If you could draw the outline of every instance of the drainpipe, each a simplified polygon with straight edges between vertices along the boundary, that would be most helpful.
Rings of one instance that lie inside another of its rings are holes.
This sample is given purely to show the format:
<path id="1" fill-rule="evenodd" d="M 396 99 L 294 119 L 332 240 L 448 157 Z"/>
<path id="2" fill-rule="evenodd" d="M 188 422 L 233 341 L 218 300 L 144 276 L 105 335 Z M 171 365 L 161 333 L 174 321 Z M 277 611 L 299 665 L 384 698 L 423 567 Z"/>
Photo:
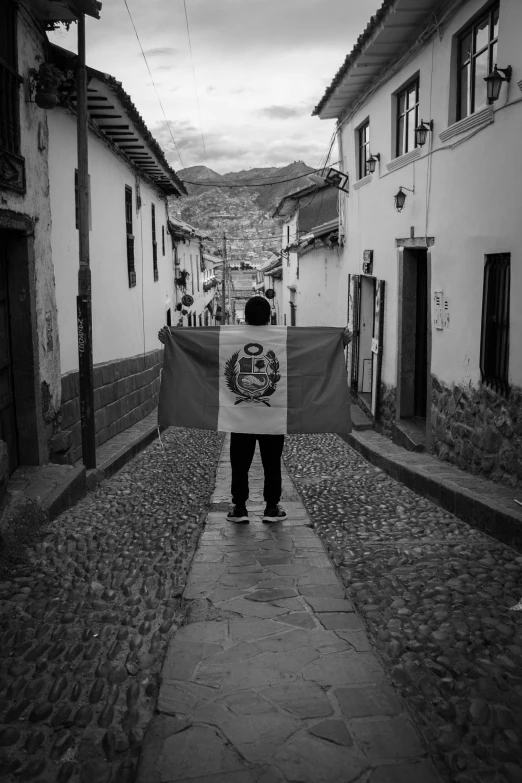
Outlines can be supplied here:
<path id="1" fill-rule="evenodd" d="M 91 301 L 91 277 L 89 247 L 89 199 L 87 81 L 85 50 L 85 17 L 81 13 L 78 18 L 78 54 L 76 80 L 77 104 L 78 193 L 79 209 L 79 262 L 77 308 L 78 349 L 79 357 L 80 418 L 81 426 L 83 463 L 88 470 L 96 468 L 95 430 L 93 387 L 92 316 Z"/>

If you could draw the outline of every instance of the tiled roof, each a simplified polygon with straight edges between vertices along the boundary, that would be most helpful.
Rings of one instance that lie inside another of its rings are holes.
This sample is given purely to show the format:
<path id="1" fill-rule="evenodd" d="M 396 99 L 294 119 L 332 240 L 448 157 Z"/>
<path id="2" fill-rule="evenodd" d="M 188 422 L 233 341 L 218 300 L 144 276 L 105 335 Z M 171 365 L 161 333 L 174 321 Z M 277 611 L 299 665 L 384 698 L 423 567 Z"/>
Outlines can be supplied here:
<path id="1" fill-rule="evenodd" d="M 355 45 L 350 53 L 347 57 L 320 101 L 313 111 L 312 116 L 318 115 L 322 110 L 336 88 L 340 83 L 377 28 L 379 24 L 383 21 L 393 4 L 395 0 L 384 0 L 376 14 L 372 16 L 363 33 L 359 36 Z"/>

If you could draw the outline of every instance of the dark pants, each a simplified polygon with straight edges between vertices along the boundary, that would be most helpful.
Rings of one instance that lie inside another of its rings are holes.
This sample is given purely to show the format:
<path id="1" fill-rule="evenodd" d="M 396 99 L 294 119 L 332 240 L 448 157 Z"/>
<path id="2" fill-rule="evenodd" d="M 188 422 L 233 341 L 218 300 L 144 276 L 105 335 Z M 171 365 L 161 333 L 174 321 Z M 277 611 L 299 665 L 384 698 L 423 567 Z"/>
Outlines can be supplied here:
<path id="1" fill-rule="evenodd" d="M 256 440 L 259 441 L 260 452 L 264 471 L 264 499 L 266 504 L 272 507 L 277 505 L 281 496 L 281 458 L 284 445 L 284 435 L 263 435 L 236 433 L 231 433 L 230 452 L 230 458 L 232 470 L 232 502 L 236 505 L 244 505 L 249 497 L 248 473 L 251 465 L 255 450 Z"/>

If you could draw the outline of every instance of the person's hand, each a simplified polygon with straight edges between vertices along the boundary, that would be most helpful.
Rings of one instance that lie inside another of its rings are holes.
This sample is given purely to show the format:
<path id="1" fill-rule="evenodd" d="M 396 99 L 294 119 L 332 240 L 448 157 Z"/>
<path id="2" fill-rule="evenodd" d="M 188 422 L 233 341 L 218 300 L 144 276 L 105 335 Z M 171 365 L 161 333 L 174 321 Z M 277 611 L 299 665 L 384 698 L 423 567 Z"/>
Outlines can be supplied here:
<path id="1" fill-rule="evenodd" d="M 158 340 L 163 344 L 167 343 L 166 342 L 167 336 L 171 334 L 170 329 L 170 327 L 166 326 L 164 326 L 158 333 Z"/>
<path id="2" fill-rule="evenodd" d="M 347 325 L 342 335 L 342 338 L 344 346 L 346 346 L 351 342 L 353 338 L 353 334 Z"/>

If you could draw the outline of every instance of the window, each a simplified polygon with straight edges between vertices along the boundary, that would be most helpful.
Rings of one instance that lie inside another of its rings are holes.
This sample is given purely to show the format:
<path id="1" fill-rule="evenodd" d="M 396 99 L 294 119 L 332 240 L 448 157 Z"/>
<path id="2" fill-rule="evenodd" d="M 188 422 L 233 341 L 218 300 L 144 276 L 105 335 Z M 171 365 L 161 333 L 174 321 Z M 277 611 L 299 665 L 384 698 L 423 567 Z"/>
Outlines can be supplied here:
<path id="1" fill-rule="evenodd" d="M 496 254 L 486 256 L 484 275 L 480 361 L 480 368 L 483 382 L 497 391 L 505 395 L 509 393 L 508 377 L 509 351 L 510 268 L 510 254 Z"/>
<path id="2" fill-rule="evenodd" d="M 157 256 L 156 226 L 155 219 L 155 206 L 153 203 L 151 206 L 151 216 L 152 238 L 153 264 L 153 273 L 154 281 L 158 281 L 159 277 L 158 269 Z"/>
<path id="3" fill-rule="evenodd" d="M 369 122 L 368 122 L 357 131 L 358 145 L 357 143 L 358 151 L 358 179 L 361 179 L 366 176 L 367 161 L 369 156 Z"/>
<path id="4" fill-rule="evenodd" d="M 419 123 L 419 79 L 412 82 L 403 90 L 396 95 L 397 105 L 396 134 L 396 156 L 398 157 L 407 153 L 414 149 L 416 145 L 415 140 L 415 129 Z"/>
<path id="5" fill-rule="evenodd" d="M 191 271 L 190 275 L 191 279 L 191 285 L 192 295 L 194 295 L 194 278 L 193 259 L 192 254 L 190 254 L 190 265 Z"/>
<path id="6" fill-rule="evenodd" d="M 196 253 L 196 262 L 197 282 L 197 287 L 198 293 L 200 290 L 200 272 L 199 261 L 199 257 Z"/>
<path id="7" fill-rule="evenodd" d="M 134 257 L 134 246 L 133 225 L 132 202 L 132 188 L 128 186 L 125 186 L 125 207 L 126 229 L 127 260 L 129 287 L 133 287 L 136 286 L 136 277 Z"/>
<path id="8" fill-rule="evenodd" d="M 484 78 L 493 70 L 497 55 L 498 26 L 499 18 L 499 5 L 496 3 L 490 7 L 486 13 L 473 23 L 461 33 L 458 39 L 458 60 L 457 69 L 458 73 L 457 92 L 457 121 L 464 118 L 487 105 L 487 90 Z"/>
<path id="9" fill-rule="evenodd" d="M 9 0 L 0 4 L 0 104 L 2 108 L 0 112 L 0 148 L 16 154 L 20 153 L 19 88 L 23 79 L 18 75 L 17 68 L 16 19 L 16 5 Z"/>
<path id="10" fill-rule="evenodd" d="M 79 199 L 78 176 L 78 171 L 79 170 L 75 169 L 75 177 L 74 181 L 75 195 L 75 213 L 76 229 L 79 229 Z M 91 203 L 90 173 L 88 176 L 89 190 L 89 230 L 92 230 Z"/>
<path id="11" fill-rule="evenodd" d="M 162 227 L 162 255 L 165 256 L 165 228 L 163 224 Z"/>
<path id="12" fill-rule="evenodd" d="M 166 318 L 166 322 L 168 326 L 172 326 L 171 308 L 169 308 L 167 309 Z"/>

